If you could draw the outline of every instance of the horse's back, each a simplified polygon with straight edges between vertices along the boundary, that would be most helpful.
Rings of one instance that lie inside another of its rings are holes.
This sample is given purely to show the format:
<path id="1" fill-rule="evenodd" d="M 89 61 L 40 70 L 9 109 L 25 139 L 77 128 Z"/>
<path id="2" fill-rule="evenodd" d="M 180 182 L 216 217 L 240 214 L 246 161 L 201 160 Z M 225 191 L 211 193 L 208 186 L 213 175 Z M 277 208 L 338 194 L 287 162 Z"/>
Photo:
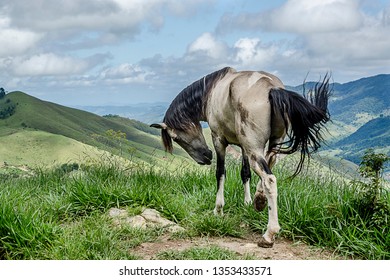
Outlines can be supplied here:
<path id="1" fill-rule="evenodd" d="M 271 109 L 269 101 L 269 92 L 271 88 L 280 87 L 284 87 L 281 81 L 275 76 L 265 72 L 243 71 L 232 73 L 228 76 L 220 83 L 211 96 L 212 100 L 210 108 L 212 112 L 209 116 L 209 125 L 214 134 L 223 135 L 231 144 L 243 144 L 242 141 L 255 141 L 262 145 L 267 141 L 271 133 L 270 129 L 271 123 Z"/>
<path id="2" fill-rule="evenodd" d="M 235 101 L 244 98 L 251 100 L 253 101 L 248 103 L 253 103 L 257 100 L 261 99 L 268 100 L 268 94 L 270 89 L 275 87 L 284 88 L 284 86 L 280 79 L 273 75 L 269 73 L 262 71 L 255 72 L 253 71 L 243 71 L 241 72 L 237 72 L 236 77 L 231 81 L 230 88 L 230 98 Z"/>

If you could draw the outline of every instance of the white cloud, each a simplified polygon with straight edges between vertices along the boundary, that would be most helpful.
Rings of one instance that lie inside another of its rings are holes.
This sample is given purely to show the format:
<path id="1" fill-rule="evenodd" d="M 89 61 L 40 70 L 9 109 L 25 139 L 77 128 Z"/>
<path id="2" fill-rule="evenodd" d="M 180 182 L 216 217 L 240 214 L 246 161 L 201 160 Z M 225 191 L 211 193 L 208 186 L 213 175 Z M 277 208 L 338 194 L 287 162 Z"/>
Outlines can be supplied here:
<path id="1" fill-rule="evenodd" d="M 71 75 L 80 74 L 86 71 L 90 67 L 87 61 L 70 57 L 64 57 L 51 53 L 46 53 L 42 54 L 34 55 L 27 58 L 16 58 L 12 61 L 11 68 L 13 73 L 17 76 L 48 76 L 67 75 Z"/>
<path id="2" fill-rule="evenodd" d="M 351 30 L 356 30 L 361 26 L 363 19 L 361 12 L 359 10 L 359 1 L 353 0 L 323 0 L 319 1 L 307 0 L 289 0 L 284 5 L 270 13 L 266 18 L 270 22 L 268 26 L 277 31 L 300 33 L 314 33 L 329 32 Z"/>
<path id="3" fill-rule="evenodd" d="M 242 38 L 235 42 L 234 47 L 235 52 L 234 58 L 234 62 L 238 63 L 245 67 L 256 66 L 259 68 L 263 69 L 268 66 L 267 64 L 273 60 L 274 56 L 277 51 L 276 47 L 272 46 L 266 46 L 261 43 L 259 38 Z"/>
<path id="4" fill-rule="evenodd" d="M 243 66 L 249 63 L 253 67 L 264 67 L 270 71 L 278 71 L 285 76 L 291 78 L 289 71 L 294 70 L 295 75 L 305 75 L 305 72 L 311 72 L 332 70 L 336 75 L 342 73 L 360 73 L 360 77 L 371 74 L 373 69 L 377 69 L 377 73 L 389 71 L 390 57 L 390 6 L 378 5 L 367 10 L 365 1 L 347 0 L 324 0 L 320 1 L 308 0 L 289 0 L 280 6 L 270 10 L 248 13 L 234 14 L 225 14 L 221 19 L 216 29 L 217 34 L 222 35 L 238 30 L 242 32 L 257 32 L 257 38 L 270 38 L 270 34 L 274 34 L 269 41 L 243 41 L 235 58 Z M 346 76 L 338 78 L 344 80 L 351 78 Z"/>
<path id="5" fill-rule="evenodd" d="M 52 36 L 78 36 L 90 32 L 94 32 L 105 38 L 109 34 L 118 38 L 129 39 L 133 39 L 144 27 L 149 28 L 154 31 L 158 30 L 163 26 L 165 16 L 172 14 L 179 16 L 186 15 L 194 13 L 204 5 L 210 5 L 209 1 L 186 1 L 185 3 L 177 0 L 121 0 L 85 0 L 81 1 L 77 0 L 58 1 L 46 0 L 40 0 L 39 4 L 35 1 L 25 1 L 5 0 L 2 8 L 0 8 L 0 13 L 9 15 L 12 19 L 12 26 L 19 29 L 29 29 L 37 32 L 46 33 Z"/>
<path id="6" fill-rule="evenodd" d="M 102 81 L 107 84 L 119 84 L 140 83 L 145 83 L 154 76 L 153 72 L 142 69 L 140 66 L 127 63 L 125 63 L 118 66 L 105 69 L 100 73 L 99 78 Z"/>
<path id="7" fill-rule="evenodd" d="M 363 16 L 359 8 L 359 1 L 353 0 L 288 0 L 285 4 L 272 10 L 249 13 L 245 13 L 237 15 L 228 14 L 223 17 L 217 27 L 217 31 L 221 33 L 225 33 L 235 29 L 239 29 L 262 30 L 268 32 L 288 32 L 301 34 L 331 32 L 350 30 L 356 30 L 363 24 Z"/>
<path id="8" fill-rule="evenodd" d="M 0 57 L 7 57 L 7 56 L 20 54 L 34 47 L 39 41 L 42 37 L 42 35 L 28 30 L 22 30 L 10 27 L 10 19 L 6 17 L 0 18 Z"/>
<path id="9" fill-rule="evenodd" d="M 211 33 L 206 32 L 199 37 L 192 43 L 189 45 L 188 50 L 188 54 L 198 53 L 202 53 L 206 55 L 211 58 L 215 59 L 226 56 L 227 49 L 226 44 L 222 42 L 217 40 Z"/>

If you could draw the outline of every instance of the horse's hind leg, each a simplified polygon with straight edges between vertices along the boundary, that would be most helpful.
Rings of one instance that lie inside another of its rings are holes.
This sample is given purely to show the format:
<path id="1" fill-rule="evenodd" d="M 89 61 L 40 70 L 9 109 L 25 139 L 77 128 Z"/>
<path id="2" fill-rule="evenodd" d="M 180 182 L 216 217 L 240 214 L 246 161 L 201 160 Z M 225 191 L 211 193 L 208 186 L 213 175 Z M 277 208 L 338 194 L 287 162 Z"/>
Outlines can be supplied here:
<path id="1" fill-rule="evenodd" d="M 260 180 L 256 188 L 256 192 L 254 198 L 254 207 L 258 212 L 262 211 L 265 207 L 267 203 L 267 199 L 265 193 L 265 189 L 264 180 Z M 266 163 L 268 164 L 268 168 L 270 169 L 276 164 L 278 151 L 277 153 L 276 148 L 279 142 L 280 142 L 284 139 L 283 138 L 280 138 L 276 139 L 272 140 L 274 141 L 270 141 L 270 145 L 268 151 L 266 155 Z"/>
<path id="2" fill-rule="evenodd" d="M 258 242 L 258 246 L 268 248 L 273 246 L 275 237 L 274 239 L 275 234 L 279 232 L 280 228 L 278 221 L 277 196 L 277 182 L 276 178 L 272 173 L 264 157 L 259 153 L 251 154 L 250 158 L 250 162 L 251 166 L 257 175 L 261 177 L 262 182 L 261 183 L 264 188 L 265 195 L 268 201 L 268 222 L 267 229 L 261 240 Z"/>
<path id="3" fill-rule="evenodd" d="M 268 150 L 266 154 L 266 160 L 268 164 L 269 168 L 272 168 L 276 164 L 277 160 L 277 156 L 279 152 L 280 146 L 279 148 L 279 143 L 283 142 L 285 135 L 284 131 L 278 136 L 280 137 L 272 137 L 269 141 L 269 145 Z"/>
<path id="4" fill-rule="evenodd" d="M 267 198 L 265 194 L 265 192 L 264 181 L 262 180 L 260 181 L 259 181 L 257 185 L 256 190 L 254 197 L 253 203 L 255 210 L 260 212 L 260 211 L 264 210 L 265 207 L 267 203 Z"/>

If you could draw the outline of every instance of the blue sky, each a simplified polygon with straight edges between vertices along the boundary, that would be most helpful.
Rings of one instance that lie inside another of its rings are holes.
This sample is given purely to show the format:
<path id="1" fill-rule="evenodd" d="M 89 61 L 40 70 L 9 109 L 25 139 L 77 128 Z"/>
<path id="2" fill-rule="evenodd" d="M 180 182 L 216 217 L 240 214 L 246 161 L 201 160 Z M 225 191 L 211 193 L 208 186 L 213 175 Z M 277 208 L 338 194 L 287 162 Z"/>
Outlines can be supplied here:
<path id="1" fill-rule="evenodd" d="M 254 0 L 250 1 L 176 0 L 68 0 L 64 1 L 42 0 L 36 1 L 0 0 L 0 86 L 9 91 L 20 90 L 39 98 L 70 106 L 83 105 L 121 105 L 160 101 L 169 102 L 186 86 L 201 77 L 224 66 L 230 66 L 240 70 L 264 70 L 278 75 L 286 85 L 299 85 L 309 72 L 309 80 L 317 80 L 328 71 L 332 71 L 334 82 L 345 82 L 382 73 L 390 73 L 390 0 Z"/>

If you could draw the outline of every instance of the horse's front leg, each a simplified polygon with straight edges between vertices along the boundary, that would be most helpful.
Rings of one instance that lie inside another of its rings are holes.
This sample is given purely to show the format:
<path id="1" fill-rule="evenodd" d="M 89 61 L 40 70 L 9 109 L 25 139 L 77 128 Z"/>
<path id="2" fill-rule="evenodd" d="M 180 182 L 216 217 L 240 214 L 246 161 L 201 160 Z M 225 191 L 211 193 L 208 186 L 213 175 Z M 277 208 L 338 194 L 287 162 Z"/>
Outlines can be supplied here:
<path id="1" fill-rule="evenodd" d="M 252 199 L 250 193 L 250 187 L 251 173 L 250 166 L 248 158 L 243 149 L 242 150 L 242 162 L 241 177 L 244 189 L 244 201 L 245 205 L 248 205 L 252 203 Z"/>
<path id="2" fill-rule="evenodd" d="M 244 188 L 244 201 L 245 205 L 248 205 L 252 203 L 252 201 L 250 193 L 250 187 L 251 173 L 249 161 L 248 157 L 245 153 L 244 149 L 242 149 L 242 162 L 241 177 Z M 262 211 L 265 207 L 267 203 L 267 199 L 265 194 L 264 191 L 264 187 L 263 182 L 264 181 L 260 180 L 256 188 L 256 192 L 254 196 L 253 205 L 254 203 L 254 208 L 258 211 Z"/>
<path id="3" fill-rule="evenodd" d="M 225 170 L 225 157 L 226 149 L 227 145 L 225 141 L 224 141 L 218 137 L 213 137 L 213 143 L 216 151 L 217 159 L 216 177 L 217 181 L 217 191 L 215 207 L 214 212 L 215 215 L 223 215 L 224 199 L 224 184 L 226 171 Z"/>

